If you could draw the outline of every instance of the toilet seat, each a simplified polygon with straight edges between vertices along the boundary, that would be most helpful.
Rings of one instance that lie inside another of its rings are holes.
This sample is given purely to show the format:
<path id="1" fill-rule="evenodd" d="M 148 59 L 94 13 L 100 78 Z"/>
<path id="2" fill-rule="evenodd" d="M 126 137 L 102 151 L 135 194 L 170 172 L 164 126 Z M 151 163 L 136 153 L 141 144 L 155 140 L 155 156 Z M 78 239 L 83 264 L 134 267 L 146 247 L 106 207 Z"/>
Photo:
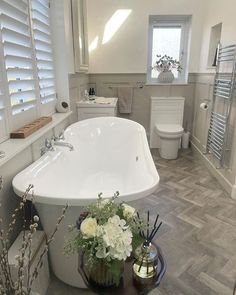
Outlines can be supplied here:
<path id="1" fill-rule="evenodd" d="M 182 134 L 184 130 L 183 127 L 177 124 L 156 124 L 156 128 L 158 132 L 163 133 L 171 134 L 175 135 L 173 134 L 179 135 L 177 134 Z"/>
<path id="2" fill-rule="evenodd" d="M 177 136 L 177 137 L 182 135 L 184 130 L 182 126 L 177 124 L 155 124 L 156 130 L 160 137 L 161 136 Z"/>

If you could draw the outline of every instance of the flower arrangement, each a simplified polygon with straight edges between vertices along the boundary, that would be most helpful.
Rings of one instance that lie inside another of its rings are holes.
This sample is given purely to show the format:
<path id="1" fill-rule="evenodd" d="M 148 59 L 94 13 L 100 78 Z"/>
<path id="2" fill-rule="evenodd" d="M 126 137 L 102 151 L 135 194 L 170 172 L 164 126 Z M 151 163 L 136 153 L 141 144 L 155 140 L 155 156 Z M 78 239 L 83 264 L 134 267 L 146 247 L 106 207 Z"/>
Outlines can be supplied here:
<path id="1" fill-rule="evenodd" d="M 14 211 L 7 229 L 4 229 L 4 221 L 0 217 L 0 245 L 1 249 L 0 256 L 0 294 L 13 295 L 29 295 L 33 294 L 32 289 L 33 282 L 38 276 L 40 268 L 43 266 L 43 257 L 48 253 L 49 245 L 52 242 L 60 224 L 64 218 L 68 207 L 67 204 L 62 210 L 62 214 L 58 219 L 54 230 L 48 239 L 46 239 L 45 245 L 33 269 L 31 266 L 32 245 L 35 233 L 39 224 L 39 217 L 36 215 L 31 217 L 29 228 L 27 228 L 26 204 L 27 200 L 34 201 L 32 189 L 33 189 L 33 185 L 29 185 L 29 186 L 21 198 L 19 205 Z M 9 235 L 13 231 L 18 219 L 23 219 L 23 234 L 21 246 L 19 250 L 19 254 L 15 256 L 16 264 L 16 271 L 17 277 L 12 273 L 8 258 L 8 252 L 10 245 Z M 2 177 L 0 177 L 0 191 L 2 188 Z"/>
<path id="2" fill-rule="evenodd" d="M 74 232 L 74 236 L 67 242 L 65 248 L 67 253 L 72 253 L 81 250 L 85 254 L 87 263 L 86 266 L 90 273 L 102 273 L 98 270 L 102 265 L 106 267 L 108 274 L 108 276 L 113 278 L 112 282 L 119 285 L 121 265 L 131 254 L 132 250 L 139 246 L 143 241 L 139 234 L 141 226 L 143 226 L 140 221 L 137 221 L 137 216 L 134 208 L 124 203 L 117 202 L 118 192 L 110 199 L 103 199 L 100 193 L 97 201 L 86 208 L 85 212 L 81 213 L 77 221 L 75 226 L 70 227 L 70 230 Z M 96 283 L 100 283 L 105 286 L 106 280 L 101 281 L 101 278 L 92 278 Z"/>
<path id="3" fill-rule="evenodd" d="M 178 72 L 181 72 L 182 68 L 180 62 L 175 59 L 172 59 L 174 58 L 167 55 L 160 56 L 162 55 L 157 55 L 157 60 L 152 68 L 153 69 L 158 70 L 156 71 L 161 72 L 172 71 L 173 69 L 177 69 Z"/>

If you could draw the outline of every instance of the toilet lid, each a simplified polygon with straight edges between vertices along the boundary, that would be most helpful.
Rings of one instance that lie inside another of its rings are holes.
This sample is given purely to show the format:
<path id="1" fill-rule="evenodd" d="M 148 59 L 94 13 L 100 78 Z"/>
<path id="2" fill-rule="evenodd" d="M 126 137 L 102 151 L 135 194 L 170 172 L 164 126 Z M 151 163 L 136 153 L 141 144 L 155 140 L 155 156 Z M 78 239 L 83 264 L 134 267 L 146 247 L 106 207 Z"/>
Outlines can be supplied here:
<path id="1" fill-rule="evenodd" d="M 156 124 L 156 127 L 158 131 L 165 133 L 179 133 L 183 132 L 183 127 L 181 125 L 175 124 Z"/>

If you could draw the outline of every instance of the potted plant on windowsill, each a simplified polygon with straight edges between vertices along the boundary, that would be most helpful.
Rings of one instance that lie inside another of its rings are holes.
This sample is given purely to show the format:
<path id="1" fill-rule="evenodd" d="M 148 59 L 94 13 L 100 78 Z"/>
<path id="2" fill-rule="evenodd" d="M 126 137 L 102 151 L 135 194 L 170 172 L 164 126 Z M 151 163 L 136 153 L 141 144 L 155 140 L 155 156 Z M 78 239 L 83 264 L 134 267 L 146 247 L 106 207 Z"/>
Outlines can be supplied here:
<path id="1" fill-rule="evenodd" d="M 160 72 L 158 76 L 158 82 L 161 83 L 172 83 L 174 79 L 174 75 L 172 72 L 173 69 L 177 69 L 178 72 L 181 72 L 182 68 L 179 61 L 178 61 L 167 55 L 160 56 L 162 55 L 157 55 L 157 60 L 152 68 L 153 69 L 158 71 L 159 72 Z"/>

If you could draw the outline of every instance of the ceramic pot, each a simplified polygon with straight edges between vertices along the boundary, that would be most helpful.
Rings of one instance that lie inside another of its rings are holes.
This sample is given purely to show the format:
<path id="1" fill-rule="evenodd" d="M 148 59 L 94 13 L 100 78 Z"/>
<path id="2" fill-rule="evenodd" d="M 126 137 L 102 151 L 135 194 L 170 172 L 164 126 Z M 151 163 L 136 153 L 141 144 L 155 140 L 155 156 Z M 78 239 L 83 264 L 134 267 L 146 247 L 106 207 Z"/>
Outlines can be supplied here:
<path id="1" fill-rule="evenodd" d="M 114 274 L 112 273 L 110 269 L 105 262 L 101 259 L 101 261 L 94 266 L 89 272 L 89 277 L 92 282 L 99 286 L 104 287 L 110 287 L 115 285 L 118 286 L 121 279 L 122 275 L 124 271 L 124 261 L 116 261 L 118 270 L 117 277 L 114 277 Z"/>
<path id="2" fill-rule="evenodd" d="M 161 83 L 172 83 L 174 79 L 174 76 L 172 72 L 170 71 L 162 71 L 164 72 L 160 72 L 158 76 L 158 82 Z"/>
<path id="3" fill-rule="evenodd" d="M 56 104 L 56 108 L 57 112 L 61 113 L 65 113 L 69 111 L 70 107 L 69 101 L 67 100 L 58 99 Z"/>

